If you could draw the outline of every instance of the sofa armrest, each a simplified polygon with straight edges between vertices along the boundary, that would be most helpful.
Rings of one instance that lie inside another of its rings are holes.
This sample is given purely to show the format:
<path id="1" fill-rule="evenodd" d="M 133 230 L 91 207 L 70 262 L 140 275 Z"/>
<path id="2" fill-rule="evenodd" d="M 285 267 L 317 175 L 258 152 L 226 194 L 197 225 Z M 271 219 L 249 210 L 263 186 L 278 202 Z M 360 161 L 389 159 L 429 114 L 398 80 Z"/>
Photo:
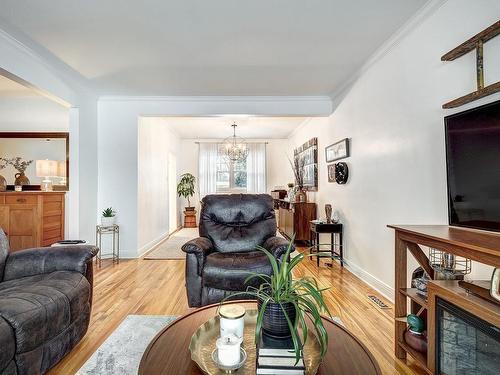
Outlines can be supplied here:
<path id="1" fill-rule="evenodd" d="M 86 275 L 88 264 L 97 253 L 98 248 L 94 246 L 86 246 L 71 246 L 49 247 L 28 249 L 10 253 L 6 261 L 4 275 L 4 281 L 30 276 L 58 271 L 74 271 Z"/>
<path id="2" fill-rule="evenodd" d="M 280 260 L 287 250 L 290 243 L 291 242 L 279 236 L 274 236 L 267 239 L 264 244 L 263 247 L 274 255 L 276 259 Z M 292 243 L 292 247 L 290 253 L 295 252 L 295 247 Z"/>

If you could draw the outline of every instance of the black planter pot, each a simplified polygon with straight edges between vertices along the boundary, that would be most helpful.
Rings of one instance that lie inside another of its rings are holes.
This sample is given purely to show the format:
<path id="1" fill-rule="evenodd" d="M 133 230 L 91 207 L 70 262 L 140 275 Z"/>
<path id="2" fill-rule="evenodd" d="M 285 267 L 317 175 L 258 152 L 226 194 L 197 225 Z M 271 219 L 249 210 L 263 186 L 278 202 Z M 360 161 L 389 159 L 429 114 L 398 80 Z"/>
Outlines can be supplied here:
<path id="1" fill-rule="evenodd" d="M 284 303 L 280 304 L 270 302 L 266 305 L 266 309 L 263 316 L 262 329 L 265 335 L 277 338 L 286 338 L 291 336 L 291 332 L 285 315 L 285 311 L 292 324 L 295 322 L 296 316 L 296 311 L 295 306 L 291 303 Z M 258 310 L 260 311 L 262 306 L 262 302 L 259 298 L 258 303 Z"/>

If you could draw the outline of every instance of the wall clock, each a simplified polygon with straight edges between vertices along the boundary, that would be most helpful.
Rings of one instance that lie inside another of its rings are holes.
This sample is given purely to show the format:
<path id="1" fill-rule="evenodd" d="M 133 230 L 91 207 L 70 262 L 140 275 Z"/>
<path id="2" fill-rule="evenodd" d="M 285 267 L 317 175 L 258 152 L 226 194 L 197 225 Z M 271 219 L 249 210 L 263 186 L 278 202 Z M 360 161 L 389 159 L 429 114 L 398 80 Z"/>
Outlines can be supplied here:
<path id="1" fill-rule="evenodd" d="M 339 184 L 346 184 L 346 183 L 348 179 L 348 167 L 346 163 L 344 162 L 340 162 L 335 164 L 335 181 Z"/>

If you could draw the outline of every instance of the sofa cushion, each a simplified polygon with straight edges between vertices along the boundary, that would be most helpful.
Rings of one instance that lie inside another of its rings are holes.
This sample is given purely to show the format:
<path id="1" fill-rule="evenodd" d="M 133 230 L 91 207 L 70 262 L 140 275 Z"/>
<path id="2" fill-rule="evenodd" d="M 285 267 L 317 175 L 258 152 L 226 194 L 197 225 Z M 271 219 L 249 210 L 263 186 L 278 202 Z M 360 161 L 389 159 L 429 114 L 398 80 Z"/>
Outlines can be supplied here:
<path id="1" fill-rule="evenodd" d="M 3 279 L 3 277 L 6 260 L 9 250 L 9 246 L 8 239 L 4 232 L 2 228 L 0 228 L 0 283 Z"/>
<path id="2" fill-rule="evenodd" d="M 257 278 L 253 279 L 250 283 L 244 284 L 245 279 L 250 275 L 249 272 L 254 272 L 272 275 L 272 267 L 266 255 L 259 251 L 253 251 L 242 253 L 213 253 L 207 256 L 206 262 L 203 271 L 203 286 L 219 289 L 233 291 L 241 291 L 245 290 L 247 286 L 260 286 L 261 280 Z"/>
<path id="3" fill-rule="evenodd" d="M 0 374 L 3 374 L 5 369 L 7 368 L 14 357 L 15 351 L 16 350 L 15 343 L 14 333 L 12 329 L 8 323 L 4 319 L 0 318 Z"/>
<path id="4" fill-rule="evenodd" d="M 14 330 L 16 345 L 16 353 L 23 353 L 31 350 L 54 337 L 68 327 L 88 305 L 90 296 L 90 284 L 82 274 L 71 271 L 58 271 L 53 273 L 31 276 L 0 283 L 0 315 Z"/>

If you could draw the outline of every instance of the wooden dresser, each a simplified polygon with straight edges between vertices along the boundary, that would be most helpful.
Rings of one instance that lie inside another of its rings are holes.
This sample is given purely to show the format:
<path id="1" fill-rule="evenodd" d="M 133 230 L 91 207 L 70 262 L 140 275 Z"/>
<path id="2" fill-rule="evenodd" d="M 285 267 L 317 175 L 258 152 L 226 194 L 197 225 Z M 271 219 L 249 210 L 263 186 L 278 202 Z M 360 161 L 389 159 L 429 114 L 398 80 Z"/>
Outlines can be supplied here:
<path id="1" fill-rule="evenodd" d="M 64 239 L 65 196 L 65 192 L 46 192 L 35 191 L 31 192 L 0 192 L 0 227 L 8 234 L 11 251 L 15 251 L 35 247 L 45 247 Z"/>

